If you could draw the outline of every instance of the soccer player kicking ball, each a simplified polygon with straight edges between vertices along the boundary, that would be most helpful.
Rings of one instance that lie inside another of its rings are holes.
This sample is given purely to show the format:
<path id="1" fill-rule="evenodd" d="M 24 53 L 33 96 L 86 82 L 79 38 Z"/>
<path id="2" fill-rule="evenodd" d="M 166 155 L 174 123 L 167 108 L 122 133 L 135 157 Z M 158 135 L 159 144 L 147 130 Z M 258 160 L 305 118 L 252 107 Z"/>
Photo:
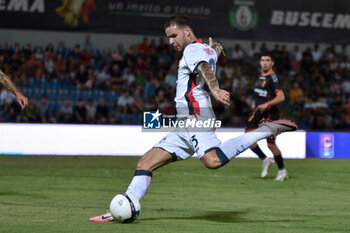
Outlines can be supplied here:
<path id="1" fill-rule="evenodd" d="M 259 128 L 238 137 L 230 139 L 223 143 L 217 138 L 214 127 L 199 132 L 195 130 L 181 128 L 177 128 L 168 134 L 138 161 L 134 177 L 126 191 L 126 195 L 136 197 L 139 201 L 144 196 L 150 185 L 152 178 L 152 172 L 158 168 L 174 161 L 188 159 L 195 153 L 204 165 L 210 169 L 215 169 L 223 166 L 239 154 L 254 144 L 258 141 L 283 132 L 296 130 L 297 126 L 292 122 L 285 120 L 274 121 L 262 123 Z M 182 57 L 179 63 L 176 95 L 175 99 L 177 111 L 182 113 L 186 111 L 189 119 L 195 118 L 203 120 L 215 118 L 211 103 L 210 94 L 217 100 L 226 105 L 230 105 L 230 93 L 224 90 L 220 89 L 215 74 L 217 60 L 219 55 L 224 52 L 222 46 L 218 43 L 209 38 L 209 45 L 203 43 L 201 39 L 197 39 L 193 32 L 193 27 L 188 17 L 180 15 L 176 15 L 169 18 L 166 22 L 164 28 L 170 43 L 178 52 L 182 52 Z M 111 214 L 108 211 L 106 214 L 90 218 L 90 221 L 96 221 L 105 222 L 114 220 Z M 211 89 L 207 90 L 206 85 Z"/>

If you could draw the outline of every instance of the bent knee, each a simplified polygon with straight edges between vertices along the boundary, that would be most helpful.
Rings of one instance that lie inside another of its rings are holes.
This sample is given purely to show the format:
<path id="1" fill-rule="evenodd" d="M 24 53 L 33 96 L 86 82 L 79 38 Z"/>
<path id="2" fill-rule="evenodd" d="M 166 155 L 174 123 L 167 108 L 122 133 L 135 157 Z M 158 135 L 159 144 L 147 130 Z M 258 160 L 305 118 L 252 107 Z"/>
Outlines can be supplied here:
<path id="1" fill-rule="evenodd" d="M 209 169 L 213 169 L 214 170 L 222 166 L 222 164 L 220 163 L 205 163 L 205 166 Z"/>
<path id="2" fill-rule="evenodd" d="M 207 158 L 209 157 L 205 158 L 203 161 L 202 159 L 202 162 L 208 169 L 216 169 L 222 166 L 222 164 L 219 159 L 213 158 Z"/>

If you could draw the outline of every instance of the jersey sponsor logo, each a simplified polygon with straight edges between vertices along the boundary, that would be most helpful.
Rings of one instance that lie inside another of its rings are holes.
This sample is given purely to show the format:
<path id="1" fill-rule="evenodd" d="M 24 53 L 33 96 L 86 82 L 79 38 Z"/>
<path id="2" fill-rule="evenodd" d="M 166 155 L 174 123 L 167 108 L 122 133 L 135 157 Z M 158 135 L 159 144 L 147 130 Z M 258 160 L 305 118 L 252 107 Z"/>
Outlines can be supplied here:
<path id="1" fill-rule="evenodd" d="M 246 31 L 250 29 L 254 29 L 257 27 L 258 21 L 258 13 L 256 9 L 254 8 L 255 2 L 253 1 L 247 1 L 237 0 L 233 2 L 234 6 L 233 8 L 229 13 L 229 17 L 230 23 L 233 28 L 236 28 L 242 31 Z"/>
<path id="2" fill-rule="evenodd" d="M 256 88 L 255 87 L 254 92 L 259 93 L 257 94 L 261 97 L 267 97 L 268 95 L 268 94 L 267 90 L 263 90 L 258 88 Z"/>

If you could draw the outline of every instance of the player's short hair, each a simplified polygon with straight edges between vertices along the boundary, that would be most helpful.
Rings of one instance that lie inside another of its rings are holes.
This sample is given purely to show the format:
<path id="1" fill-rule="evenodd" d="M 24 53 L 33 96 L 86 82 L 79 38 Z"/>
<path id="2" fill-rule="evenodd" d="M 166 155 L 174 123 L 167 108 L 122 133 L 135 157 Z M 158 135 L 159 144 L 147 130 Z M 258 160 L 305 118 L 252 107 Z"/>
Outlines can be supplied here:
<path id="1" fill-rule="evenodd" d="M 275 62 L 275 59 L 272 53 L 270 52 L 262 52 L 260 55 L 260 60 L 263 56 L 267 56 L 270 57 L 273 62 Z"/>
<path id="2" fill-rule="evenodd" d="M 175 15 L 168 18 L 164 25 L 164 29 L 165 29 L 173 25 L 178 25 L 176 26 L 183 27 L 188 26 L 192 31 L 193 33 L 193 28 L 192 23 L 189 17 L 188 17 L 184 15 Z"/>

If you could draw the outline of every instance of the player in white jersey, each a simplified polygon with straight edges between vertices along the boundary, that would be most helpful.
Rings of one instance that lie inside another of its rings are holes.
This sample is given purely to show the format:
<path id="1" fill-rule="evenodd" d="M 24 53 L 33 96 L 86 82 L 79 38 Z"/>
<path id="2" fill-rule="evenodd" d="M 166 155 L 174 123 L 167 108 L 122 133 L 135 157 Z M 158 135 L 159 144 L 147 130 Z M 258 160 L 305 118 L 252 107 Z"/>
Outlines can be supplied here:
<path id="1" fill-rule="evenodd" d="M 239 154 L 254 144 L 259 140 L 287 131 L 292 131 L 297 129 L 296 125 L 289 121 L 281 120 L 279 121 L 263 123 L 260 127 L 250 132 L 222 143 L 216 136 L 214 127 L 210 127 L 203 131 L 199 132 L 193 129 L 186 129 L 176 128 L 176 130 L 168 134 L 139 160 L 132 180 L 126 191 L 126 195 L 133 196 L 139 200 L 144 196 L 150 185 L 152 178 L 152 172 L 160 167 L 180 159 L 187 159 L 195 153 L 201 161 L 207 168 L 214 169 L 223 166 Z M 220 44 L 209 39 L 209 45 L 204 44 L 196 38 L 193 32 L 193 28 L 188 17 L 180 15 L 176 15 L 169 18 L 165 24 L 165 31 L 171 45 L 178 51 L 184 53 L 179 63 L 176 98 L 175 98 L 178 114 L 184 113 L 185 117 L 189 119 L 194 118 L 199 120 L 214 117 L 214 113 L 211 106 L 210 94 L 218 101 L 226 105 L 230 105 L 230 93 L 224 90 L 220 89 L 215 74 L 215 65 L 218 57 L 224 51 Z M 90 218 L 90 221 L 98 221 L 102 222 L 113 221 L 112 215 L 108 212 L 105 214 Z"/>

